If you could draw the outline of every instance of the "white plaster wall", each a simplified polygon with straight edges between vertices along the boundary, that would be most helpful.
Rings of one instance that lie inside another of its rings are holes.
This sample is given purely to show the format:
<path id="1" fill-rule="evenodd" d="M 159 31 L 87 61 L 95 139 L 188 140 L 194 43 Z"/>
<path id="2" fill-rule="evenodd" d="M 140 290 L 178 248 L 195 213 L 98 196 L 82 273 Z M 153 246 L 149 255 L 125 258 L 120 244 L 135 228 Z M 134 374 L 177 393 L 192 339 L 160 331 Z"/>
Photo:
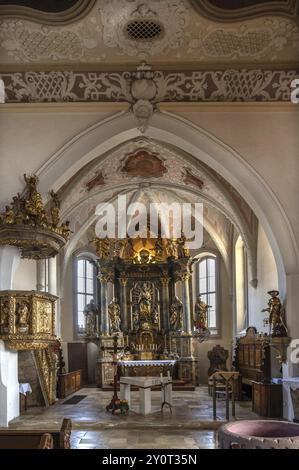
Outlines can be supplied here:
<path id="1" fill-rule="evenodd" d="M 39 112 L 37 106 L 34 112 L 29 105 L 28 112 L 11 112 L 7 111 L 7 107 L 0 110 L 0 145 L 1 163 L 0 186 L 0 206 L 2 209 L 5 203 L 9 203 L 14 195 L 19 191 L 21 192 L 24 188 L 23 174 L 35 172 L 60 148 L 81 131 L 112 113 L 102 112 L 72 112 L 72 105 L 69 106 L 70 112 L 52 112 L 56 109 L 54 103 L 51 108 L 47 108 L 48 112 Z"/>
<path id="2" fill-rule="evenodd" d="M 77 338 L 74 338 L 74 318 L 73 279 L 73 268 L 72 257 L 67 266 L 66 273 L 64 279 L 62 280 L 63 284 L 63 297 L 60 302 L 61 322 L 61 335 L 64 342 L 72 342 L 77 341 Z"/>
<path id="3" fill-rule="evenodd" d="M 18 269 L 16 271 L 13 281 L 13 290 L 36 290 L 36 261 L 32 260 L 21 259 Z"/>
<path id="4" fill-rule="evenodd" d="M 276 263 L 270 246 L 264 231 L 261 226 L 259 226 L 258 235 L 257 264 L 257 274 L 258 284 L 256 289 L 249 285 L 248 290 L 249 318 L 249 325 L 255 326 L 259 332 L 269 332 L 269 326 L 264 327 L 263 323 L 263 319 L 268 316 L 267 312 L 262 313 L 261 310 L 267 307 L 269 297 L 267 293 L 270 290 L 278 289 L 278 277 Z"/>
<path id="5" fill-rule="evenodd" d="M 238 152 L 251 165 L 270 187 L 280 202 L 286 212 L 298 242 L 299 238 L 299 213 L 298 209 L 299 193 L 298 179 L 299 175 L 299 160 L 298 156 L 299 140 L 299 106 L 290 105 L 290 110 L 272 112 L 269 105 L 269 112 L 264 108 L 257 113 L 258 107 L 252 110 L 248 106 L 244 112 L 237 111 L 200 112 L 200 106 L 197 111 L 180 112 L 178 107 L 175 112 L 181 116 L 195 123 L 214 135 Z"/>
<path id="6" fill-rule="evenodd" d="M 13 419 L 19 416 L 19 396 L 18 373 L 18 355 L 17 351 L 7 350 L 3 341 L 0 340 L 0 427 L 7 427 L 9 422 Z"/>
<path id="7" fill-rule="evenodd" d="M 199 345 L 197 349 L 199 358 L 199 371 L 200 383 L 205 384 L 208 382 L 208 370 L 210 363 L 207 354 L 213 347 L 219 344 L 220 345 L 229 351 L 229 358 L 226 364 L 229 370 L 231 366 L 232 348 L 232 343 L 233 319 L 232 298 L 230 294 L 227 273 L 223 261 L 220 261 L 220 281 L 219 285 L 220 291 L 220 300 L 219 304 L 220 314 L 220 337 L 213 339 L 209 339 Z"/>

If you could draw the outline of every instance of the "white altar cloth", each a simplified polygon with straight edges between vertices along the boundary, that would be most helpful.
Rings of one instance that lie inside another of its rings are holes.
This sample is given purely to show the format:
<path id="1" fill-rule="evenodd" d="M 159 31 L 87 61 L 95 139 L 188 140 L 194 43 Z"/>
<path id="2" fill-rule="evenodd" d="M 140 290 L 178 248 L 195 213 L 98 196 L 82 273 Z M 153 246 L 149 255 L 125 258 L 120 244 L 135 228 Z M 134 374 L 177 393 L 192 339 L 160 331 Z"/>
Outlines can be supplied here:
<path id="1" fill-rule="evenodd" d="M 172 405 L 172 381 L 171 377 L 120 377 L 120 398 L 127 400 L 130 407 L 131 399 L 131 385 L 139 388 L 139 392 L 140 400 L 139 404 L 140 414 L 144 415 L 144 416 L 151 413 L 151 387 L 158 385 L 166 384 L 165 385 L 165 398 L 164 395 L 163 387 L 161 390 L 161 405 L 165 399 L 165 401 Z"/>

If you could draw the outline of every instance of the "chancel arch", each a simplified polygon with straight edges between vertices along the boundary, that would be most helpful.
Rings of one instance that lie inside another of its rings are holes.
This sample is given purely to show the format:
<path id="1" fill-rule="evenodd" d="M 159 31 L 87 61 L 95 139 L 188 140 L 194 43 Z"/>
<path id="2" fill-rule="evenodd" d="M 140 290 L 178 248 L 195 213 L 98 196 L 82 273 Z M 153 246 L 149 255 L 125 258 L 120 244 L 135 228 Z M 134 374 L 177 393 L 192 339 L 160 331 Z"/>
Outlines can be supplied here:
<path id="1" fill-rule="evenodd" d="M 286 290 L 285 273 L 293 274 L 298 267 L 298 249 L 292 229 L 281 205 L 271 190 L 252 167 L 234 150 L 206 131 L 178 116 L 168 112 L 161 112 L 154 115 L 151 123 L 144 136 L 175 146 L 182 151 L 190 154 L 211 167 L 227 180 L 248 202 L 258 217 L 266 232 L 273 250 L 278 268 L 280 289 L 282 293 Z M 96 158 L 123 143 L 135 138 L 140 138 L 140 132 L 136 127 L 133 116 L 124 112 L 121 112 L 85 130 L 54 155 L 39 171 L 42 189 L 45 193 L 49 185 L 57 190 L 82 167 Z M 284 236 L 279 229 L 281 225 L 285 227 Z"/>

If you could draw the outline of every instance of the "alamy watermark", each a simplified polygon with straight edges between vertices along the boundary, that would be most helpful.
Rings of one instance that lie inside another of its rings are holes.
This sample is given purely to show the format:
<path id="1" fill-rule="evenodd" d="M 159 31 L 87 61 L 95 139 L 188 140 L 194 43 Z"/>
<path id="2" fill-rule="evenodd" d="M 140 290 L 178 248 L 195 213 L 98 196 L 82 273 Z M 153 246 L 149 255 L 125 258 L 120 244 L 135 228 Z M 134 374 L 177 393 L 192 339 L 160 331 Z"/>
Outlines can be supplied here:
<path id="1" fill-rule="evenodd" d="M 295 79 L 291 82 L 291 89 L 292 87 L 291 96 L 291 102 L 294 104 L 298 104 L 299 102 L 299 78 Z"/>
<path id="2" fill-rule="evenodd" d="M 290 356 L 290 362 L 293 364 L 299 364 L 299 339 L 293 339 L 290 344 L 291 351 Z"/>
<path id="3" fill-rule="evenodd" d="M 123 239 L 127 237 L 134 238 L 146 238 L 150 235 L 153 238 L 177 239 L 184 236 L 187 240 L 186 244 L 189 249 L 196 249 L 201 248 L 203 241 L 203 204 L 199 203 L 155 202 L 147 204 L 140 202 L 135 202 L 128 204 L 126 195 L 119 195 L 115 203 L 101 203 L 97 205 L 95 213 L 97 217 L 95 229 L 95 233 L 98 238 L 114 238 Z"/>

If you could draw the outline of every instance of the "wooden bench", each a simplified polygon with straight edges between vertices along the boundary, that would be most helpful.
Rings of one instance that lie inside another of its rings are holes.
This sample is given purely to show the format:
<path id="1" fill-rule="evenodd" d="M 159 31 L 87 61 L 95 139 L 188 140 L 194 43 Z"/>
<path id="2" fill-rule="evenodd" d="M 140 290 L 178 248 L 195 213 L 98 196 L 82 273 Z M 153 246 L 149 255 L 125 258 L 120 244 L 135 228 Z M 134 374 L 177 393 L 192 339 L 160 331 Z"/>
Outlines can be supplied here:
<path id="1" fill-rule="evenodd" d="M 70 442 L 72 423 L 70 419 L 64 418 L 62 424 L 60 431 L 44 430 L 16 430 L 10 429 L 4 430 L 0 430 L 0 449 L 37 449 L 35 448 L 44 449 L 71 449 Z"/>

